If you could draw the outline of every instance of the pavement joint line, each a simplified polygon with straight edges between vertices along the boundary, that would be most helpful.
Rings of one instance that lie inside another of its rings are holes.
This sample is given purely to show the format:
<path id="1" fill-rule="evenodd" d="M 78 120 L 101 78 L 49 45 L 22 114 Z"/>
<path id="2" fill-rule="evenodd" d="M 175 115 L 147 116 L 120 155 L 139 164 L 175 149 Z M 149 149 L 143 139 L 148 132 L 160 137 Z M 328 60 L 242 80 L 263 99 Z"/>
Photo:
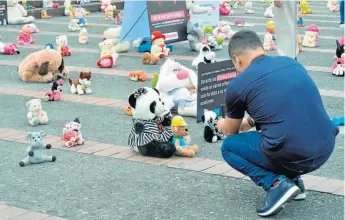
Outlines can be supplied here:
<path id="1" fill-rule="evenodd" d="M 66 25 L 66 29 L 68 29 L 69 21 L 65 22 L 64 21 L 50 20 L 38 20 L 38 19 L 33 22 L 35 23 L 40 24 L 59 24 Z M 120 27 L 119 25 L 113 24 L 101 24 L 97 23 L 87 22 L 86 28 L 89 27 L 104 27 L 113 28 Z"/>
<path id="2" fill-rule="evenodd" d="M 61 141 L 57 140 L 61 138 L 53 135 L 49 135 L 50 138 L 55 138 L 56 141 L 51 143 L 53 149 L 72 151 L 78 153 L 85 153 L 103 157 L 110 157 L 130 161 L 149 164 L 159 166 L 164 166 L 181 170 L 188 170 L 208 174 L 226 176 L 233 178 L 248 180 L 244 175 L 231 168 L 223 173 L 224 168 L 220 167 L 221 171 L 214 169 L 210 171 L 211 169 L 226 164 L 222 161 L 214 160 L 198 157 L 191 158 L 174 156 L 167 159 L 167 163 L 157 163 L 157 161 L 166 159 L 160 158 L 144 157 L 136 152 L 130 147 L 121 146 L 110 144 L 95 142 L 91 141 L 86 141 L 84 149 L 81 145 L 75 147 L 82 147 L 83 150 L 74 151 L 73 148 L 69 148 L 61 146 Z M 307 174 L 302 176 L 303 179 L 308 190 L 326 193 L 334 195 L 343 196 L 340 191 L 344 185 L 344 180 L 310 175 Z M 7 141 L 3 139 L 3 134 L 11 133 L 26 133 L 25 131 L 2 128 L 0 130 L 0 140 Z M 102 154 L 101 151 L 112 151 L 113 152 L 106 154 Z M 21 140 L 9 141 L 9 142 L 22 143 Z M 1 204 L 0 206 L 0 215 L 1 213 Z M 87 146 L 88 142 L 92 143 Z"/>
<path id="3" fill-rule="evenodd" d="M 0 201 L 0 219 L 3 220 L 21 220 L 24 218 L 27 220 L 67 220 L 67 219 L 55 216 L 53 216 L 39 212 L 29 210 L 20 208 L 19 207 L 9 206 L 4 202 Z"/>

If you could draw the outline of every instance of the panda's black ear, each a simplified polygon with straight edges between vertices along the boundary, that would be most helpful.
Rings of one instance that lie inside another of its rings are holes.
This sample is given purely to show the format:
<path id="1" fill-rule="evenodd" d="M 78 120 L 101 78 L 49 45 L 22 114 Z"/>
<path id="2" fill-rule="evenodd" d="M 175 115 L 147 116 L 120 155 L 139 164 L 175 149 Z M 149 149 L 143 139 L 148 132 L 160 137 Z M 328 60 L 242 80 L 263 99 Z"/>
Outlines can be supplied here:
<path id="1" fill-rule="evenodd" d="M 150 105 L 150 112 L 154 114 L 155 114 L 156 102 L 157 101 L 153 101 Z"/>
<path id="2" fill-rule="evenodd" d="M 158 90 L 156 88 L 152 88 L 159 94 L 160 94 Z"/>
<path id="3" fill-rule="evenodd" d="M 128 101 L 130 106 L 135 109 L 136 105 L 136 97 L 135 99 L 134 94 L 131 94 L 129 97 Z"/>
<path id="4" fill-rule="evenodd" d="M 202 115 L 202 120 L 203 124 L 205 121 L 205 117 L 206 116 Z"/>
<path id="5" fill-rule="evenodd" d="M 340 48 L 340 44 L 338 40 L 336 40 L 337 49 L 338 48 Z"/>

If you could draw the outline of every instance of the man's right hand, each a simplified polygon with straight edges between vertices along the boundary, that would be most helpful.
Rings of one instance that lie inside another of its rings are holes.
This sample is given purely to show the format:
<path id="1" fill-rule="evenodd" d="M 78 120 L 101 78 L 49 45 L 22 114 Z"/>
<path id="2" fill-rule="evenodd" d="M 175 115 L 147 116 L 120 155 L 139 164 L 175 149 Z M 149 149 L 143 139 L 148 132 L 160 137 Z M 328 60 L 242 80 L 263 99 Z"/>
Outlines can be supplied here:
<path id="1" fill-rule="evenodd" d="M 275 6 L 279 8 L 282 6 L 282 2 L 279 0 L 275 0 L 274 3 Z"/>

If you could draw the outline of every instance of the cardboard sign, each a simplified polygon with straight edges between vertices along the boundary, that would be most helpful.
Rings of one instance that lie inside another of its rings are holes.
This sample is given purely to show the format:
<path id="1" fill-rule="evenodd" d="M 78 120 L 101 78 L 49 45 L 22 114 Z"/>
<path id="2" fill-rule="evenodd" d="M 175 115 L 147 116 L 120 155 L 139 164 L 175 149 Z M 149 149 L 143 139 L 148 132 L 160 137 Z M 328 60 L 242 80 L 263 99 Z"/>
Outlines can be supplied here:
<path id="1" fill-rule="evenodd" d="M 147 6 L 150 28 L 151 33 L 155 31 L 161 31 L 166 37 L 165 43 L 169 43 L 187 40 L 187 31 L 188 13 L 186 7 L 186 1 L 176 1 L 157 0 L 155 1 L 147 1 Z"/>
<path id="2" fill-rule="evenodd" d="M 224 97 L 228 82 L 237 76 L 237 72 L 231 60 L 227 60 L 223 61 L 209 64 L 200 63 L 198 67 L 198 80 L 197 103 L 197 123 L 202 121 L 202 116 L 206 110 L 211 110 L 216 112 L 220 116 L 225 116 L 225 99 Z"/>
<path id="3" fill-rule="evenodd" d="M 204 8 L 204 10 L 199 10 L 199 12 L 197 13 L 192 13 L 194 12 L 190 11 L 190 16 L 193 23 L 198 23 L 201 27 L 212 26 L 216 26 L 218 25 L 220 13 L 219 12 L 219 1 L 207 1 L 207 3 L 204 1 L 199 1 L 200 4 L 198 5 L 202 8 Z"/>
<path id="4" fill-rule="evenodd" d="M 0 25 L 7 25 L 8 21 L 7 3 L 7 1 L 0 1 Z"/>

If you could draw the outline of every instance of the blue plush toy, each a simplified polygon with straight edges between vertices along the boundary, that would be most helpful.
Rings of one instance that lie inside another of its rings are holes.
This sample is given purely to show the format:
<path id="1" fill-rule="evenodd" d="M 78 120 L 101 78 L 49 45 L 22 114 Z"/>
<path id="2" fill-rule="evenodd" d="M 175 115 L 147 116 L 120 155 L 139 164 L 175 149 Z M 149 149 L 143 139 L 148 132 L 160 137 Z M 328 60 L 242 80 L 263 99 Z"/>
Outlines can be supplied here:
<path id="1" fill-rule="evenodd" d="M 331 119 L 333 123 L 337 126 L 343 126 L 344 124 L 344 117 L 335 117 Z"/>
<path id="2" fill-rule="evenodd" d="M 143 38 L 138 47 L 138 52 L 144 53 L 147 52 L 151 52 L 151 46 L 150 37 L 146 37 L 144 38 Z M 170 49 L 170 53 L 171 52 L 173 51 L 173 47 L 172 44 L 167 44 L 166 47 Z"/>
<path id="3" fill-rule="evenodd" d="M 48 43 L 47 45 L 46 43 L 45 49 L 54 49 L 54 45 L 52 43 Z"/>

